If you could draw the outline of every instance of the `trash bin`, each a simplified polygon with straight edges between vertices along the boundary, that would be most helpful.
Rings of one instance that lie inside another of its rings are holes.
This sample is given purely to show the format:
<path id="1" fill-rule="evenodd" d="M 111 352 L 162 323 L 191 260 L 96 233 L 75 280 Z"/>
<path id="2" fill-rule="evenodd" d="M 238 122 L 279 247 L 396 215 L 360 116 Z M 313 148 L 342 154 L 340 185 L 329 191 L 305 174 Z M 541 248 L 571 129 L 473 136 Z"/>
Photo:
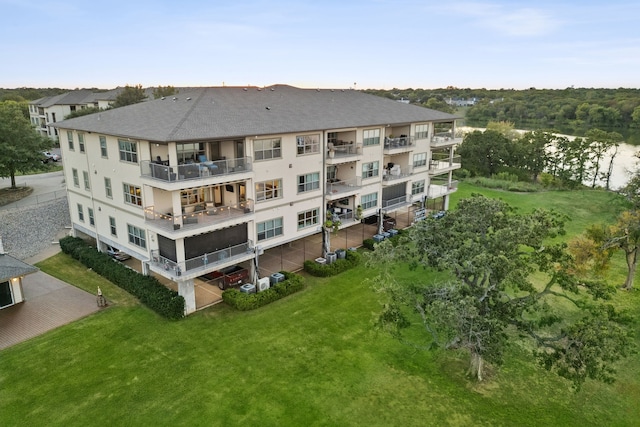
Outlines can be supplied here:
<path id="1" fill-rule="evenodd" d="M 343 249 L 339 249 L 335 251 L 338 260 L 339 259 L 345 259 L 346 257 L 346 251 Z"/>
<path id="2" fill-rule="evenodd" d="M 336 253 L 334 252 L 328 252 L 326 255 L 327 264 L 330 264 L 336 261 L 337 257 Z"/>

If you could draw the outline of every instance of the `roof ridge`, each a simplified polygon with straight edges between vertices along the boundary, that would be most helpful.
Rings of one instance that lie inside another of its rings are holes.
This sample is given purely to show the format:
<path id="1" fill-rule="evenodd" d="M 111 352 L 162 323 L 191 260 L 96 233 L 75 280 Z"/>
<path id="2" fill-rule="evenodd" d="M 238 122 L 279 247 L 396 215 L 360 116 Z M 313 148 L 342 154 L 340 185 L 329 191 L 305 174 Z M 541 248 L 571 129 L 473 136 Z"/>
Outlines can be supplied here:
<path id="1" fill-rule="evenodd" d="M 192 104 L 190 108 L 186 111 L 183 117 L 177 124 L 174 129 L 170 132 L 167 139 L 168 141 L 173 140 L 174 136 L 177 134 L 181 127 L 189 117 L 191 113 L 199 103 L 207 89 L 199 91 L 200 92 L 196 100 Z M 192 99 L 187 96 L 186 100 L 189 101 Z"/>

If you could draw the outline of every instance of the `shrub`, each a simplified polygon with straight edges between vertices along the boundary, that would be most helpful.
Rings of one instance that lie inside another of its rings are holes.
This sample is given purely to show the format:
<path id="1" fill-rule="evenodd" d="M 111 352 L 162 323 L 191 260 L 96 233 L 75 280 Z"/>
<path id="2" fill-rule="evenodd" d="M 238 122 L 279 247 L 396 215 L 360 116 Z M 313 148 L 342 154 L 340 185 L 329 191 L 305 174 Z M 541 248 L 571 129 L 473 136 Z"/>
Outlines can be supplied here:
<path id="1" fill-rule="evenodd" d="M 368 238 L 363 241 L 363 245 L 366 249 L 373 250 L 374 250 L 375 246 L 375 242 L 373 238 Z"/>
<path id="2" fill-rule="evenodd" d="M 224 302 L 238 310 L 243 311 L 252 310 L 263 306 L 303 289 L 304 285 L 304 281 L 301 276 L 290 272 L 280 271 L 285 276 L 285 280 L 276 284 L 264 291 L 250 294 L 241 292 L 234 288 L 224 291 L 222 295 Z"/>
<path id="3" fill-rule="evenodd" d="M 76 259 L 86 266 L 113 283 L 138 298 L 140 302 L 160 315 L 169 319 L 178 319 L 184 317 L 184 298 L 174 291 L 164 286 L 154 277 L 143 275 L 113 260 L 109 255 L 99 252 L 83 240 L 79 238 L 67 236 L 59 240 L 62 251 Z"/>
<path id="4" fill-rule="evenodd" d="M 320 264 L 312 260 L 308 260 L 304 262 L 304 270 L 313 276 L 320 277 L 329 277 L 343 272 L 360 264 L 362 256 L 356 251 L 346 251 L 345 259 L 338 259 L 334 262 L 330 264 Z"/>

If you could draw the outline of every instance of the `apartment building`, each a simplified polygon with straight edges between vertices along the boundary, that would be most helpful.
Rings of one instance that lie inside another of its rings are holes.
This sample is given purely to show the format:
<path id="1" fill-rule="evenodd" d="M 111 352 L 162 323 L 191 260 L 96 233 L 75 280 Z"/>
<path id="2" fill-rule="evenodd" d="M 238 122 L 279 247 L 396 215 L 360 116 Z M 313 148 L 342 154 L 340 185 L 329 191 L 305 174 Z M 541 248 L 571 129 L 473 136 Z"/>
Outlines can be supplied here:
<path id="1" fill-rule="evenodd" d="M 122 89 L 115 89 L 107 91 L 97 92 L 87 89 L 81 89 L 68 92 L 63 94 L 41 98 L 40 99 L 29 102 L 29 109 L 30 119 L 37 132 L 52 139 L 57 139 L 58 135 L 57 130 L 53 125 L 75 111 L 90 107 L 104 109 L 108 109 Z"/>
<path id="2" fill-rule="evenodd" d="M 455 137 L 455 116 L 351 90 L 302 89 L 284 85 L 266 87 L 218 87 L 183 89 L 178 95 L 114 109 L 57 123 L 64 165 L 73 230 L 95 239 L 101 251 L 109 245 L 141 261 L 144 273 L 154 272 L 176 283 L 179 293 L 185 298 L 187 314 L 195 310 L 194 278 L 243 262 L 255 265 L 265 250 L 319 234 L 326 219 L 340 219 L 340 229 L 358 225 L 362 219 L 403 210 L 420 220 L 426 206 L 438 210 L 447 209 L 449 196 L 457 188 L 451 173 L 461 165 L 453 150 L 461 140 Z"/>

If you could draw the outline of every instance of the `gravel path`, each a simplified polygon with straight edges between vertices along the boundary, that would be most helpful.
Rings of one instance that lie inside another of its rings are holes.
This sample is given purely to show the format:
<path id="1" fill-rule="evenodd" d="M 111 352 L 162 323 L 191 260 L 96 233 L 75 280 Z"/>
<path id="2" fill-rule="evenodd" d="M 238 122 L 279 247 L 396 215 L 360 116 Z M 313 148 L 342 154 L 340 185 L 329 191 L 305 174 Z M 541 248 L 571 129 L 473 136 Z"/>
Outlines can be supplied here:
<path id="1" fill-rule="evenodd" d="M 71 224 L 67 198 L 63 197 L 47 203 L 17 208 L 0 209 L 0 234 L 5 252 L 10 255 L 21 260 L 35 256 L 51 246 L 53 241 L 57 241 L 61 233 Z"/>

